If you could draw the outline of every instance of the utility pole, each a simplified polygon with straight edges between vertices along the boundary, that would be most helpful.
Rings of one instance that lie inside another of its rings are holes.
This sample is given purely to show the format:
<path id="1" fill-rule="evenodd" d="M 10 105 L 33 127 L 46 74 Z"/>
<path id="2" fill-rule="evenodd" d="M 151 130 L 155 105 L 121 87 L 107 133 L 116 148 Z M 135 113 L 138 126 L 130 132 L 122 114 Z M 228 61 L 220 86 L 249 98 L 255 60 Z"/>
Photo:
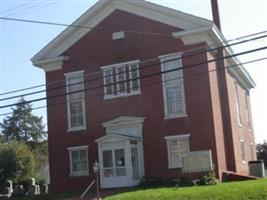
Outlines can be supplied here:
<path id="1" fill-rule="evenodd" d="M 231 171 L 236 171 L 235 159 L 234 154 L 234 144 L 231 120 L 230 111 L 230 106 L 228 90 L 227 79 L 227 71 L 226 67 L 224 58 L 223 60 L 224 54 L 224 49 L 222 48 L 218 48 L 216 56 L 217 60 L 218 59 L 216 63 L 218 82 L 219 95 L 220 99 L 221 112 L 223 129 L 224 143 L 226 159 L 226 170 Z M 221 31 L 221 28 L 219 10 L 218 1 L 216 0 L 211 0 L 211 6 L 212 10 L 213 20 L 218 29 Z"/>

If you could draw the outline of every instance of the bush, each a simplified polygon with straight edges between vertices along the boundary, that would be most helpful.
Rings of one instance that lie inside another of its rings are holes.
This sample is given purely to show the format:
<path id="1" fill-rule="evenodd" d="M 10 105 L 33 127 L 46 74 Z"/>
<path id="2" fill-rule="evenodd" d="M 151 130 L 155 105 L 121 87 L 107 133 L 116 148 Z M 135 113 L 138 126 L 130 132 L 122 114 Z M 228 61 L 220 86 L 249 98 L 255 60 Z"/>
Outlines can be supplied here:
<path id="1" fill-rule="evenodd" d="M 164 186 L 165 184 L 164 180 L 160 178 L 156 177 L 143 177 L 142 181 L 140 182 L 139 186 L 144 187 L 155 187 Z"/>
<path id="2" fill-rule="evenodd" d="M 194 186 L 195 185 L 193 181 L 191 179 L 184 177 L 183 177 L 177 180 L 177 186 L 180 187 L 185 187 Z"/>
<path id="3" fill-rule="evenodd" d="M 33 176 L 35 167 L 35 162 L 33 153 L 30 150 L 25 144 L 20 142 L 13 141 L 7 144 L 6 144 L 2 142 L 0 145 L 0 185 L 4 186 L 7 180 L 11 180 L 14 182 L 18 182 L 18 180 L 23 181 L 21 182 L 27 181 Z M 20 178 L 16 177 L 16 173 L 19 169 L 21 173 Z"/>
<path id="4" fill-rule="evenodd" d="M 200 185 L 216 185 L 218 181 L 217 180 L 215 174 L 215 172 L 213 171 L 209 171 L 207 175 L 203 176 L 197 184 Z"/>

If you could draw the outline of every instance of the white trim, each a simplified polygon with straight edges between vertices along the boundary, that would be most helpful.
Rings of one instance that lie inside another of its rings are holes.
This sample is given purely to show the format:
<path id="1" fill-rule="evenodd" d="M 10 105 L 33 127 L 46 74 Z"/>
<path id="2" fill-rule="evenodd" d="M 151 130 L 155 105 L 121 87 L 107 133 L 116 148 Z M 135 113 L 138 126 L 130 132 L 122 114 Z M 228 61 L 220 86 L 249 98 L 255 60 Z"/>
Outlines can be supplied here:
<path id="1" fill-rule="evenodd" d="M 123 65 L 132 64 L 141 62 L 140 61 L 140 59 L 136 59 L 138 60 L 133 60 L 120 63 L 113 64 L 102 66 L 101 67 L 102 71 L 103 70 L 107 68 L 117 67 Z"/>
<path id="2" fill-rule="evenodd" d="M 73 150 L 77 150 L 84 149 L 88 149 L 89 147 L 89 145 L 85 145 L 83 146 L 77 146 L 69 147 L 66 149 L 70 151 Z"/>
<path id="3" fill-rule="evenodd" d="M 245 162 L 246 158 L 246 151 L 244 138 L 243 140 L 241 137 L 240 142 L 240 148 L 241 162 L 242 164 L 246 164 L 246 160 Z M 243 144 L 243 148 L 244 148 L 243 150 L 241 144 Z M 244 155 L 244 160 L 243 157 L 243 153 Z M 244 149 L 244 153 L 243 151 Z"/>
<path id="4" fill-rule="evenodd" d="M 103 69 L 103 74 L 102 72 L 103 76 L 104 90 L 104 97 L 113 97 L 114 95 L 113 96 L 114 92 L 114 83 L 113 85 L 114 81 L 113 75 L 113 71 L 112 67 L 111 69 L 109 68 L 105 68 L 107 69 Z M 105 74 L 107 71 L 111 71 L 111 75 L 110 76 L 111 78 L 112 94 L 107 94 L 107 88 L 106 83 L 107 85 L 106 78 L 107 75 Z"/>
<path id="5" fill-rule="evenodd" d="M 168 113 L 166 89 L 165 80 L 165 73 L 163 73 L 161 74 L 162 82 L 163 95 L 164 103 L 164 119 L 171 119 L 185 117 L 187 116 L 186 105 L 185 93 L 184 86 L 183 70 L 181 69 L 179 69 L 181 77 L 175 77 L 181 79 L 181 86 L 182 104 L 183 113 L 172 113 L 170 114 Z M 182 59 L 182 52 L 174 52 L 174 53 L 163 55 L 159 56 L 159 57 L 161 60 L 161 72 L 163 72 L 165 71 L 164 66 L 164 62 L 169 60 L 176 59 L 180 62 L 180 66 L 177 67 L 181 67 L 183 66 Z"/>
<path id="6" fill-rule="evenodd" d="M 116 126 L 122 126 L 134 124 L 139 123 L 143 123 L 146 118 L 144 117 L 140 117 L 126 116 L 123 116 L 116 118 L 106 122 L 103 122 L 102 125 L 103 127 L 108 128 Z"/>
<path id="7" fill-rule="evenodd" d="M 69 152 L 69 158 L 70 172 L 69 176 L 71 177 L 82 176 L 88 176 L 89 174 L 89 166 L 88 151 L 88 147 L 90 146 L 86 145 L 85 146 L 81 146 L 69 147 L 67 149 Z M 84 150 L 86 151 L 86 157 L 87 171 L 75 172 L 73 172 L 73 167 L 72 152 L 75 151 L 81 151 Z"/>
<path id="8" fill-rule="evenodd" d="M 81 74 L 85 72 L 85 70 L 79 70 L 81 71 L 76 71 L 64 73 L 65 78 L 67 75 L 67 77 Z"/>
<path id="9" fill-rule="evenodd" d="M 126 65 L 117 65 L 119 66 L 115 67 L 116 79 L 116 91 L 118 96 L 127 94 L 127 82 L 126 69 Z M 118 82 L 121 82 L 124 84 L 124 90 L 125 88 L 124 92 L 120 92 L 119 89 L 120 89 L 119 87 L 120 83 Z M 119 80 L 119 75 L 122 74 L 123 74 L 123 79 L 124 80 Z M 119 74 L 118 69 L 119 71 L 119 67 L 120 69 L 121 67 L 123 72 Z M 123 82 L 121 81 L 125 81 Z"/>
<path id="10" fill-rule="evenodd" d="M 240 128 L 242 127 L 242 123 L 241 108 L 240 95 L 238 82 L 234 79 L 234 83 L 235 99 L 235 103 L 236 107 L 237 117 L 238 124 Z"/>
<path id="11" fill-rule="evenodd" d="M 223 41 L 227 41 L 223 35 L 214 24 L 206 27 L 197 29 L 181 31 L 173 33 L 172 32 L 173 37 L 177 39 L 181 39 L 184 43 L 186 45 L 190 45 L 204 42 L 211 46 L 216 46 L 225 45 L 229 44 Z M 244 86 L 246 88 L 251 89 L 249 88 L 254 88 L 256 84 L 246 69 L 242 65 L 240 60 L 236 57 L 232 57 L 226 60 L 230 60 L 233 65 L 238 65 L 238 67 L 234 67 L 227 69 L 227 70 L 235 76 Z M 231 47 L 227 47 L 225 48 L 224 48 L 227 55 L 235 54 Z"/>
<path id="12" fill-rule="evenodd" d="M 77 127 L 71 127 L 71 121 L 70 104 L 71 103 L 70 100 L 69 95 L 65 96 L 67 97 L 67 111 L 68 127 L 67 131 L 70 132 L 85 130 L 87 129 L 86 122 L 86 114 L 85 99 L 84 90 L 83 93 L 83 98 L 81 99 L 83 112 L 83 126 Z M 78 75 L 82 75 L 82 80 L 84 81 L 84 70 L 80 70 L 82 71 L 71 72 L 63 74 L 65 75 L 66 83 L 66 90 L 68 94 L 69 92 L 69 77 Z M 83 86 L 84 89 L 84 83 L 83 81 L 82 83 L 81 83 Z"/>
<path id="13" fill-rule="evenodd" d="M 139 62 L 140 62 L 139 60 L 136 64 L 137 70 L 137 74 L 138 80 L 137 78 L 138 84 L 138 90 L 133 90 L 133 80 L 130 79 L 133 79 L 132 74 L 132 70 L 133 70 L 132 68 L 134 63 L 129 65 L 129 70 L 128 68 L 129 74 L 129 79 L 131 80 L 130 83 L 130 93 L 139 94 L 141 94 L 141 90 L 140 77 L 139 79 L 140 75 L 140 71 L 139 73 L 140 67 Z"/>
<path id="14" fill-rule="evenodd" d="M 175 135 L 165 136 L 164 138 L 165 140 L 174 139 L 183 138 L 192 136 L 189 134 L 184 134 L 182 135 Z"/>
<path id="15" fill-rule="evenodd" d="M 137 72 L 139 77 L 139 64 L 140 60 L 133 60 L 131 61 L 120 63 L 110 65 L 102 66 L 101 68 L 103 72 L 103 79 L 104 85 L 106 85 L 106 81 L 105 74 L 106 71 L 111 70 L 112 72 L 112 94 L 107 95 L 107 89 L 108 88 L 104 87 L 104 95 L 103 99 L 105 100 L 123 97 L 134 96 L 132 95 L 137 95 L 141 94 L 141 89 L 140 91 L 141 86 L 140 84 L 140 80 L 138 80 L 139 86 L 139 90 L 134 91 L 131 89 L 132 83 L 132 81 L 128 82 L 130 81 L 127 80 L 131 78 L 131 71 L 127 70 L 126 67 L 131 68 L 131 65 L 136 64 L 137 66 Z M 119 86 L 118 82 L 119 82 L 118 78 L 119 76 L 118 72 L 118 68 L 120 68 L 123 67 L 124 73 L 124 77 L 125 83 L 124 81 L 125 92 L 119 92 Z M 128 89 L 128 84 L 130 88 L 130 90 L 128 90 Z M 115 81 L 114 78 L 114 71 L 115 73 Z M 115 86 L 116 90 L 115 92 L 114 88 Z M 129 84 L 126 83 L 130 82 L 129 83 Z M 128 73 L 128 77 L 127 75 Z M 115 93 L 116 91 L 116 95 Z"/>
<path id="16" fill-rule="evenodd" d="M 62 56 L 60 57 L 47 59 L 39 61 L 32 62 L 34 66 L 42 68 L 45 72 L 48 72 L 62 69 L 64 62 L 65 61 L 66 61 L 70 58 L 67 56 Z"/>

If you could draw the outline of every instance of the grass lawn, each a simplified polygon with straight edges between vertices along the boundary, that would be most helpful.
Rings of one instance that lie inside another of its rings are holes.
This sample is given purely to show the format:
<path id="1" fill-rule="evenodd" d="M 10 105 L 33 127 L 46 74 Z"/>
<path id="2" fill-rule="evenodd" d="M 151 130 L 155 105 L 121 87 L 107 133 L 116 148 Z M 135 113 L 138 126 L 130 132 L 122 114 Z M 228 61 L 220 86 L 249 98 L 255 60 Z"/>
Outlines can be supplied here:
<path id="1" fill-rule="evenodd" d="M 165 200 L 267 200 L 267 178 L 254 181 L 245 181 L 239 182 L 223 183 L 213 186 L 198 186 L 183 188 L 170 188 L 172 187 L 167 188 L 145 189 L 137 189 L 130 192 L 119 194 L 105 198 L 105 200 L 152 200 L 156 199 Z"/>

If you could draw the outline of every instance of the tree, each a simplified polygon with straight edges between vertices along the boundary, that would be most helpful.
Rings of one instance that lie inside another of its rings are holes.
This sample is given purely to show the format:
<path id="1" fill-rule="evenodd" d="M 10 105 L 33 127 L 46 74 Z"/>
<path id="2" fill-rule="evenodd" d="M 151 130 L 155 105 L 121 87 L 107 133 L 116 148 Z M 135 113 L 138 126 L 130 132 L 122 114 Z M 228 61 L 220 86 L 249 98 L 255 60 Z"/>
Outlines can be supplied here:
<path id="1" fill-rule="evenodd" d="M 16 178 L 16 172 L 19 170 L 21 173 L 20 177 L 19 177 L 21 181 L 26 181 L 28 180 L 34 175 L 35 165 L 34 155 L 29 148 L 29 147 L 22 142 L 14 141 L 9 142 L 11 143 L 5 143 L 0 141 L 0 185 L 3 186 L 7 180 L 11 180 L 15 182 L 19 181 L 17 176 Z"/>
<path id="2" fill-rule="evenodd" d="M 264 162 L 265 167 L 267 167 L 267 142 L 262 143 L 264 144 L 257 144 L 257 157 L 259 160 L 263 160 Z"/>
<path id="3" fill-rule="evenodd" d="M 15 108 L 12 108 L 12 115 L 7 117 L 3 120 L 3 123 L 0 123 L 0 127 L 2 130 L 2 134 L 5 140 L 7 141 L 11 140 L 15 140 L 27 142 L 32 141 L 37 142 L 42 140 L 46 138 L 46 132 L 44 132 L 44 126 L 42 121 L 42 117 L 35 116 L 32 112 L 32 105 L 28 103 L 27 102 L 24 98 L 21 98 Z"/>

